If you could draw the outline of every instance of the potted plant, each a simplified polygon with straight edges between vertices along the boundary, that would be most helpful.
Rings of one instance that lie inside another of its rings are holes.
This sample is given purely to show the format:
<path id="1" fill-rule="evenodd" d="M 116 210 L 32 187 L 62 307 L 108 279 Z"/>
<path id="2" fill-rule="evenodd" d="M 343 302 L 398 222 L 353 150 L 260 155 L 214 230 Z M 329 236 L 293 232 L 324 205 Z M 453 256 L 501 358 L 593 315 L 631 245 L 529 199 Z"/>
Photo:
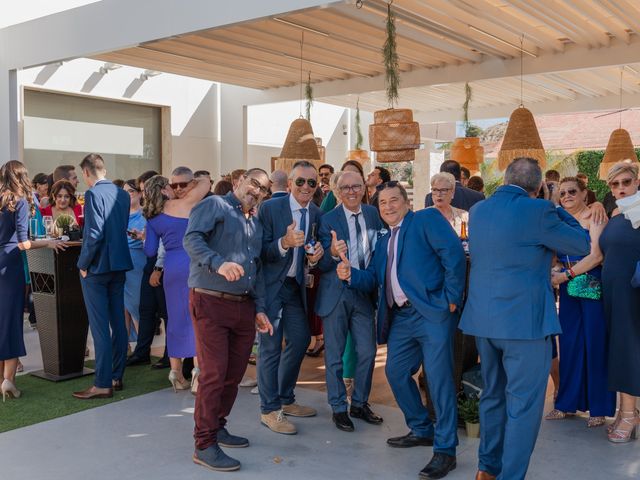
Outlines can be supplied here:
<path id="1" fill-rule="evenodd" d="M 479 438 L 480 433 L 479 414 L 479 399 L 477 396 L 473 395 L 460 400 L 458 404 L 458 408 L 459 416 L 463 419 L 468 437 L 473 438 Z"/>
<path id="2" fill-rule="evenodd" d="M 79 240 L 81 236 L 81 232 L 78 228 L 74 218 L 71 215 L 63 214 L 57 217 L 55 221 L 55 225 L 58 231 L 59 235 L 64 235 L 68 236 L 70 240 L 75 241 Z"/>

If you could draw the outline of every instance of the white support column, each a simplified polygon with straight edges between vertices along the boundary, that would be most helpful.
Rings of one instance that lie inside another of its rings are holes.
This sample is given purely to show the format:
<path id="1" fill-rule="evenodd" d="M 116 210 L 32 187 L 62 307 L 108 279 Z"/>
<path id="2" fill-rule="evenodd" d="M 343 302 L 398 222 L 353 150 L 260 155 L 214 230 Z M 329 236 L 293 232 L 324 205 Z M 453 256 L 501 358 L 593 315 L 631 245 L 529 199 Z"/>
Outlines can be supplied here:
<path id="1" fill-rule="evenodd" d="M 10 160 L 17 160 L 19 157 L 19 139 L 18 116 L 18 101 L 17 72 L 14 70 L 6 70 L 0 62 L 0 166 Z"/>
<path id="2" fill-rule="evenodd" d="M 413 163 L 413 210 L 416 211 L 424 208 L 424 200 L 430 189 L 430 160 L 431 152 L 433 149 L 433 143 L 429 141 L 424 141 L 424 149 L 416 150 L 416 157 Z"/>
<path id="3" fill-rule="evenodd" d="M 220 174 L 230 173 L 232 170 L 242 168 L 247 169 L 254 165 L 248 165 L 247 152 L 247 105 L 245 104 L 248 93 L 253 92 L 251 89 L 223 84 L 221 84 L 220 103 L 220 130 L 221 134 L 220 141 Z"/>

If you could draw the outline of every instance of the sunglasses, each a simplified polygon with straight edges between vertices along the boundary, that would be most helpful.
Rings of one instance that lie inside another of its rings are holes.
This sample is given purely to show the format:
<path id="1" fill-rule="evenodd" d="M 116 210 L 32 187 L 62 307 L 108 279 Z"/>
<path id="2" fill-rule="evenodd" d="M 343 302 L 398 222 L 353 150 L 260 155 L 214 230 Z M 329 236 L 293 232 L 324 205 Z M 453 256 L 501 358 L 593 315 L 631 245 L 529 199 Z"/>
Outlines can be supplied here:
<path id="1" fill-rule="evenodd" d="M 340 189 L 341 193 L 345 193 L 345 194 L 349 192 L 358 193 L 362 190 L 363 186 L 362 184 L 358 184 L 354 185 L 345 185 L 340 187 Z"/>
<path id="2" fill-rule="evenodd" d="M 190 181 L 186 182 L 178 182 L 169 184 L 170 187 L 174 190 L 178 188 L 183 189 L 184 189 L 192 182 Z"/>
<path id="3" fill-rule="evenodd" d="M 576 189 L 567 189 L 569 190 L 559 192 L 559 197 L 562 198 L 563 198 L 568 195 L 568 196 L 575 197 L 578 192 L 578 190 Z"/>
<path id="4" fill-rule="evenodd" d="M 300 187 L 304 186 L 305 183 L 309 185 L 309 187 L 314 188 L 316 188 L 317 184 L 317 180 L 315 179 L 305 179 L 301 177 L 298 177 L 294 182 L 296 186 Z"/>
<path id="5" fill-rule="evenodd" d="M 630 186 L 632 184 L 633 180 L 632 178 L 626 178 L 620 181 L 615 181 L 609 182 L 609 187 L 613 189 L 615 188 L 616 189 L 621 187 L 625 188 Z"/>

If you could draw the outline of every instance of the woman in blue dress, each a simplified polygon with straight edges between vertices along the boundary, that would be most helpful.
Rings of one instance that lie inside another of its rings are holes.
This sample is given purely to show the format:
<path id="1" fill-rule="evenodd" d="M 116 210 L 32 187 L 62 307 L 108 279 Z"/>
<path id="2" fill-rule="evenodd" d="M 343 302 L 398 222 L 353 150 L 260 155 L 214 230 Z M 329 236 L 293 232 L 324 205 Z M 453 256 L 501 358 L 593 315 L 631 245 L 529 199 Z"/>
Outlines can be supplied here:
<path id="1" fill-rule="evenodd" d="M 146 220 L 143 215 L 141 205 L 141 200 L 142 196 L 136 179 L 131 179 L 124 182 L 123 189 L 130 195 L 130 212 L 127 230 L 128 234 L 128 244 L 133 264 L 133 269 L 126 272 L 125 289 L 125 318 L 127 322 L 127 328 L 130 340 L 135 340 L 135 333 L 138 329 L 139 315 L 140 294 L 143 271 L 147 261 L 147 258 L 143 250 L 143 243 L 141 239 L 146 226 Z M 132 321 L 134 327 L 132 332 L 131 325 Z"/>
<path id="2" fill-rule="evenodd" d="M 196 390 L 198 372 L 194 333 L 189 306 L 189 294 L 188 281 L 190 260 L 182 244 L 191 210 L 206 194 L 210 188 L 210 181 L 204 177 L 190 181 L 183 198 L 176 198 L 167 178 L 157 175 L 145 182 L 145 197 L 144 214 L 147 220 L 144 247 L 145 254 L 151 257 L 156 255 L 161 239 L 166 253 L 164 261 L 163 284 L 166 298 L 168 318 L 167 327 L 167 348 L 171 366 L 169 378 L 174 390 L 187 390 L 190 385 L 182 373 L 182 358 L 193 357 L 195 367 L 192 372 L 192 393 Z"/>
<path id="3" fill-rule="evenodd" d="M 602 272 L 605 316 L 609 330 L 608 385 L 611 391 L 620 393 L 620 403 L 618 415 L 615 422 L 610 426 L 608 438 L 612 443 L 625 443 L 637 437 L 640 421 L 636 407 L 637 399 L 640 395 L 640 376 L 638 372 L 640 368 L 640 288 L 635 288 L 630 284 L 640 257 L 640 199 L 638 173 L 638 162 L 634 161 L 629 163 L 623 162 L 614 165 L 608 173 L 607 181 L 618 206 L 600 238 L 600 246 L 604 254 L 604 260 Z M 627 211 L 621 207 L 628 202 L 636 204 Z M 619 214 L 619 209 L 625 211 Z"/>
<path id="4" fill-rule="evenodd" d="M 561 419 L 580 411 L 589 412 L 588 427 L 604 426 L 606 416 L 612 416 L 615 411 L 615 393 L 608 390 L 607 381 L 607 364 L 608 346 L 607 331 L 601 295 L 593 294 L 591 299 L 573 296 L 568 293 L 567 282 L 581 275 L 588 275 L 600 282 L 601 276 L 601 264 L 603 256 L 599 246 L 599 240 L 605 225 L 592 222 L 587 204 L 587 190 L 584 181 L 574 177 L 565 177 L 559 184 L 560 203 L 583 227 L 589 234 L 591 241 L 591 253 L 585 257 L 574 257 L 557 252 L 558 259 L 563 265 L 563 271 L 553 273 L 552 282 L 560 287 L 559 316 L 563 334 L 559 335 L 560 369 L 560 383 L 554 409 L 545 417 L 549 420 Z"/>
<path id="5" fill-rule="evenodd" d="M 19 357 L 26 355 L 22 329 L 23 321 L 25 275 L 21 251 L 38 248 L 64 249 L 65 243 L 55 240 L 44 240 L 30 241 L 28 237 L 29 220 L 31 213 L 35 211 L 28 172 L 23 164 L 17 161 L 10 161 L 0 167 L 0 371 L 3 375 L 0 390 L 4 401 L 7 397 L 12 398 L 19 398 L 21 393 L 15 385 L 15 377 Z"/>

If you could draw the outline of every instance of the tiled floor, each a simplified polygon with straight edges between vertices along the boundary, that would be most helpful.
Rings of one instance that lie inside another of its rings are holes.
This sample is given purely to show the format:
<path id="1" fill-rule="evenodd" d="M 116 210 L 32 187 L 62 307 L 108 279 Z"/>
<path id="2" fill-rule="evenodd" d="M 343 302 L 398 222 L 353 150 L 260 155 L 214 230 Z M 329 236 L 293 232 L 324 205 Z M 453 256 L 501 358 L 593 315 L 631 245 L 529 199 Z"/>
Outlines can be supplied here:
<path id="1" fill-rule="evenodd" d="M 314 418 L 294 420 L 299 429 L 298 436 L 286 436 L 273 433 L 259 424 L 258 398 L 242 388 L 228 424 L 231 432 L 250 437 L 251 448 L 227 451 L 242 462 L 242 470 L 228 474 L 214 473 L 191 463 L 194 398 L 187 392 L 174 393 L 168 389 L 13 431 L 0 434 L 0 478 L 16 480 L 31 479 L 63 480 L 79 478 L 84 475 L 93 480 L 132 479 L 176 480 L 217 478 L 248 479 L 414 479 L 431 456 L 431 448 L 391 449 L 384 444 L 387 437 L 406 433 L 406 428 L 399 409 L 385 405 L 374 405 L 374 410 L 383 415 L 385 421 L 382 426 L 372 426 L 356 420 L 356 431 L 352 433 L 339 432 L 332 424 L 324 392 L 298 387 L 298 401 L 318 408 L 320 414 Z M 544 421 L 527 479 L 640 479 L 640 441 L 624 445 L 613 445 L 606 441 L 604 429 L 588 430 L 581 418 L 557 422 Z M 447 479 L 472 479 L 476 469 L 478 440 L 468 439 L 461 430 L 457 469 Z M 33 347 L 38 334 L 27 332 L 27 343 Z M 37 360 L 26 358 L 25 367 L 34 366 Z M 24 398 L 16 401 L 29 401 L 26 391 Z"/>

